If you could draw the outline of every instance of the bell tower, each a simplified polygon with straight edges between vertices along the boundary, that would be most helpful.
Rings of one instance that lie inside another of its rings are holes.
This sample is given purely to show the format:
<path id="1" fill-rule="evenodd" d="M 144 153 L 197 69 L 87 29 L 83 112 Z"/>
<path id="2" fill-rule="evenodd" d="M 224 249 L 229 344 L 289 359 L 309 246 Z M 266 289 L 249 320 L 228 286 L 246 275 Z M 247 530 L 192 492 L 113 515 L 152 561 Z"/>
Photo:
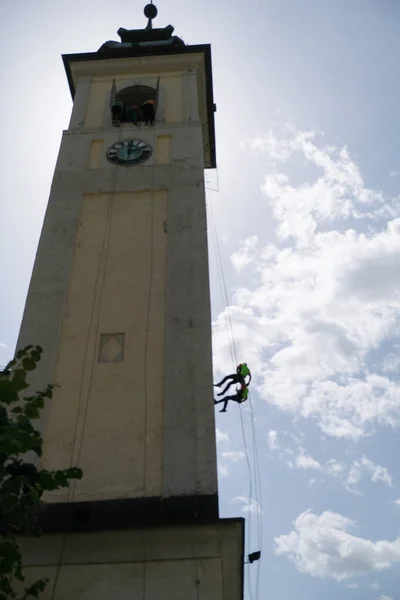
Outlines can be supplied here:
<path id="1" fill-rule="evenodd" d="M 216 167 L 211 51 L 210 45 L 187 45 L 173 33 L 173 27 L 153 28 L 156 6 L 146 5 L 147 28 L 135 30 L 119 29 L 120 42 L 107 41 L 97 52 L 62 56 L 74 104 L 69 126 L 63 135 L 17 345 L 40 344 L 44 355 L 32 383 L 38 388 L 52 382 L 57 385 L 53 399 L 45 409 L 40 425 L 44 438 L 43 468 L 78 466 L 83 469 L 83 480 L 71 483 L 71 488 L 47 495 L 39 515 L 44 534 L 39 540 L 24 540 L 26 571 L 31 578 L 49 577 L 48 598 L 53 600 L 119 598 L 229 600 L 242 598 L 243 519 L 219 519 L 212 378 L 211 333 L 204 169 Z"/>

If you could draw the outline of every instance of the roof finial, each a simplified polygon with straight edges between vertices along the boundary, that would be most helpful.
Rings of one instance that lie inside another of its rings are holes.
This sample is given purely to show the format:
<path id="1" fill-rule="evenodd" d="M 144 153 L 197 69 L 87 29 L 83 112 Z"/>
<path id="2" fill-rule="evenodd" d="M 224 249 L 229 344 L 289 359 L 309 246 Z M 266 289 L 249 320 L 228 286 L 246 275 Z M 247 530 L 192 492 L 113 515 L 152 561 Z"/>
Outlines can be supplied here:
<path id="1" fill-rule="evenodd" d="M 148 23 L 146 29 L 152 29 L 152 20 L 156 17 L 158 12 L 156 7 L 157 6 L 153 5 L 153 0 L 151 0 L 151 3 L 146 5 L 144 9 L 144 13 L 145 15 L 148 19 Z"/>

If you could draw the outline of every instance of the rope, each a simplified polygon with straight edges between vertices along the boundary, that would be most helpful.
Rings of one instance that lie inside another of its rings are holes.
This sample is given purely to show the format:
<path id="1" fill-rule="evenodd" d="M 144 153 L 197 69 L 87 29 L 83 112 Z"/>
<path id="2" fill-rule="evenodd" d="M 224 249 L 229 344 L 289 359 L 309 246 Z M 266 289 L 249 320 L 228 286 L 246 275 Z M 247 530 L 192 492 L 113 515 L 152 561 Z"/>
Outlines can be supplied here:
<path id="1" fill-rule="evenodd" d="M 216 228 L 212 203 L 208 201 L 208 205 L 210 209 L 211 221 L 211 229 L 216 252 L 217 266 L 220 281 L 223 300 L 225 307 L 229 329 L 231 359 L 233 357 L 235 368 L 238 363 L 235 344 L 235 339 L 229 306 L 227 290 L 222 261 Z M 249 401 L 251 421 L 251 425 L 253 456 L 254 488 L 255 486 L 254 500 L 257 505 L 257 523 L 258 545 L 260 552 L 262 549 L 262 538 L 263 534 L 262 513 L 261 509 L 262 505 L 262 494 L 257 442 L 254 418 L 253 409 L 250 393 L 249 394 Z M 252 502 L 253 486 L 249 454 L 247 445 L 242 411 L 240 409 L 240 417 L 243 442 L 249 476 L 249 502 Z M 252 511 L 250 507 L 248 519 L 249 523 L 247 544 L 249 549 L 251 549 L 252 537 L 252 522 L 251 515 Z M 256 581 L 256 599 L 259 595 L 259 585 L 261 561 L 258 561 Z M 250 599 L 253 596 L 250 577 L 247 578 Z"/>
<path id="2" fill-rule="evenodd" d="M 65 533 L 62 540 L 61 552 L 60 550 L 60 556 L 56 566 L 56 571 L 52 588 L 50 600 L 54 600 L 56 591 L 57 591 L 58 584 L 60 573 L 61 568 L 63 564 L 64 555 L 65 553 L 66 543 L 66 539 L 67 535 Z"/>
<path id="3" fill-rule="evenodd" d="M 193 565 L 194 567 L 194 573 L 195 579 L 194 579 L 196 591 L 196 600 L 200 600 L 200 587 L 201 583 L 199 567 L 198 561 L 195 550 L 193 539 L 193 532 L 192 530 L 189 534 L 190 538 L 191 549 Z M 197 534 L 197 529 L 196 532 Z"/>
<path id="4" fill-rule="evenodd" d="M 151 301 L 153 286 L 153 270 L 154 254 L 153 250 L 154 240 L 154 198 L 155 166 L 155 159 L 153 154 L 153 160 L 151 176 L 151 225 L 150 248 L 149 282 L 148 303 L 147 301 L 148 311 L 147 309 L 146 324 L 145 346 L 144 355 L 144 441 L 143 464 L 143 482 L 144 496 L 146 496 L 146 471 L 147 449 L 147 418 L 148 414 L 147 405 L 147 386 L 148 364 L 147 356 L 148 350 L 148 342 L 151 311 Z M 156 137 L 155 128 L 153 124 L 153 148 L 154 148 Z"/>
<path id="5" fill-rule="evenodd" d="M 144 497 L 146 497 L 146 472 L 147 450 L 147 419 L 148 415 L 147 402 L 147 387 L 148 365 L 147 355 L 148 353 L 148 342 L 151 311 L 151 301 L 153 286 L 153 278 L 154 256 L 153 248 L 154 244 L 154 196 L 155 166 L 156 168 L 154 153 L 152 157 L 153 161 L 151 175 L 151 224 L 150 247 L 149 283 L 148 300 L 147 305 L 148 307 L 146 321 L 145 348 L 144 351 L 144 438 L 143 461 L 143 483 Z M 143 600 L 146 598 L 146 567 L 145 542 L 146 534 L 143 530 Z M 155 124 L 153 124 L 152 146 L 154 150 L 156 138 Z"/>
<path id="6" fill-rule="evenodd" d="M 104 274 L 106 266 L 108 252 L 112 213 L 114 201 L 117 175 L 117 165 L 115 165 L 112 179 L 111 192 L 111 196 L 108 204 L 104 234 L 96 276 L 92 303 L 90 320 L 84 354 L 83 366 L 86 364 L 88 350 L 94 318 L 95 306 L 97 296 L 96 292 L 100 277 L 100 273 L 103 262 L 103 254 L 104 256 Z M 83 421 L 82 430 L 78 453 L 77 466 L 79 466 L 83 444 L 83 436 L 87 418 L 89 400 L 93 377 L 95 358 L 95 353 L 93 353 L 90 372 L 89 386 Z M 71 454 L 70 466 L 72 466 L 78 428 L 80 408 L 82 403 L 82 397 L 85 368 L 82 371 L 79 393 L 78 408 L 76 418 Z M 77 484 L 75 479 L 72 486 L 68 491 L 68 501 L 73 501 Z M 104 286 L 105 277 L 104 276 L 100 288 L 100 295 L 99 316 L 101 311 L 102 293 Z M 122 130 L 120 128 L 117 141 L 121 141 Z M 95 344 L 97 344 L 97 337 L 99 322 L 97 322 Z"/>
<path id="7" fill-rule="evenodd" d="M 263 504 L 261 480 L 260 473 L 258 453 L 258 448 L 255 424 L 253 413 L 252 400 L 249 392 L 249 402 L 251 415 L 253 442 L 253 448 L 254 468 L 256 488 L 256 500 L 260 509 L 258 513 L 259 517 L 257 521 L 258 525 L 258 548 L 262 554 L 263 544 L 263 515 L 262 508 Z M 261 560 L 257 561 L 256 586 L 255 598 L 259 598 L 259 590 L 261 566 Z"/>

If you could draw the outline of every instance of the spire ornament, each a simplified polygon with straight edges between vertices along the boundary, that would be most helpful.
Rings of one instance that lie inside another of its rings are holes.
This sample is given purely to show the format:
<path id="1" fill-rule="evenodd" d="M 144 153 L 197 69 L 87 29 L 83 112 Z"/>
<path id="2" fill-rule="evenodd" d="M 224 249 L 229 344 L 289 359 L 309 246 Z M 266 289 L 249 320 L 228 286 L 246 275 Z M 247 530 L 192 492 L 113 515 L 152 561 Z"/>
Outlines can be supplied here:
<path id="1" fill-rule="evenodd" d="M 157 7 L 153 4 L 152 0 L 151 1 L 151 3 L 146 5 L 144 9 L 144 13 L 145 15 L 148 19 L 148 23 L 146 29 L 151 29 L 153 28 L 152 24 L 152 20 L 157 16 L 158 12 Z"/>

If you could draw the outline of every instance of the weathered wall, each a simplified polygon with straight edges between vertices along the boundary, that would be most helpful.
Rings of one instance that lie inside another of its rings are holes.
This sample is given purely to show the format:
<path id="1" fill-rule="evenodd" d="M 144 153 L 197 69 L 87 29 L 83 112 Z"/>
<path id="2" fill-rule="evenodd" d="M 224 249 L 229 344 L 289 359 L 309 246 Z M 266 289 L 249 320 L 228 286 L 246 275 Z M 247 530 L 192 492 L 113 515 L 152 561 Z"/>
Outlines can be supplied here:
<path id="1" fill-rule="evenodd" d="M 110 600 L 127 600 L 143 598 L 147 600 L 240 600 L 242 596 L 242 521 L 235 522 L 223 521 L 216 525 L 158 528 L 147 530 L 112 531 L 86 534 L 48 535 L 40 539 L 22 539 L 22 545 L 25 568 L 24 572 L 28 581 L 47 576 L 50 580 L 42 600 Z"/>
<path id="2" fill-rule="evenodd" d="M 198 120 L 196 72 L 184 72 L 181 80 L 175 76 L 163 88 L 166 115 L 170 96 L 177 117 L 180 108 L 174 92 L 185 98 L 185 109 L 176 125 L 158 123 L 152 128 L 124 125 L 118 130 L 103 123 L 101 127 L 82 129 L 84 114 L 89 114 L 93 124 L 109 106 L 109 77 L 96 83 L 89 75 L 80 79 L 70 130 L 64 133 L 32 278 L 18 344 L 39 343 L 44 348 L 44 357 L 32 384 L 37 388 L 50 382 L 60 383 L 52 403 L 44 413 L 41 426 L 45 434 L 45 467 L 62 467 L 78 463 L 84 470 L 84 478 L 68 495 L 69 501 L 159 495 L 215 494 L 217 490 L 214 414 L 212 394 L 211 334 L 203 156 L 203 126 Z M 108 162 L 105 152 L 116 140 L 136 137 L 151 144 L 155 152 L 145 164 L 134 167 L 115 167 Z M 64 492 L 52 495 L 50 500 L 63 501 L 68 497 Z"/>
<path id="3" fill-rule="evenodd" d="M 79 465 L 85 472 L 85 478 L 70 490 L 70 499 L 85 500 L 100 498 L 161 495 L 165 309 L 165 282 L 166 236 L 163 232 L 167 206 L 165 191 L 87 195 L 83 198 L 58 353 L 55 380 L 60 387 L 55 392 L 46 436 L 43 466 L 52 469 L 64 464 Z M 66 494 L 60 494 L 59 499 L 65 499 Z"/>

